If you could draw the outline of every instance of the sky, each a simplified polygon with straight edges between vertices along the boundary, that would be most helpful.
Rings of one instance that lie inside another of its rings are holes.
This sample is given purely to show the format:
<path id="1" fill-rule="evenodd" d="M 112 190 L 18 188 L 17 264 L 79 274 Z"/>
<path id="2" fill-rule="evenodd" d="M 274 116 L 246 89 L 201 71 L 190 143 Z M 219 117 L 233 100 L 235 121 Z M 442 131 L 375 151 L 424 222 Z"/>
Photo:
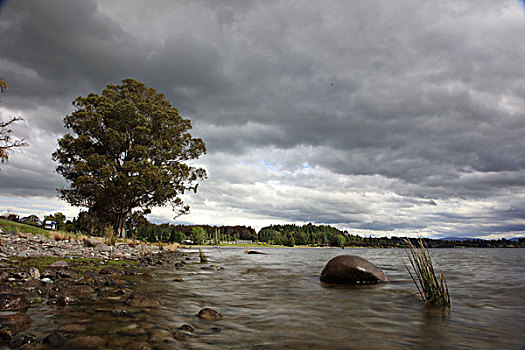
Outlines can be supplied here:
<path id="1" fill-rule="evenodd" d="M 192 213 L 176 219 L 170 208 L 155 208 L 149 218 L 153 222 L 222 225 L 248 225 L 257 229 L 275 223 L 328 224 L 361 236 L 397 236 L 506 238 L 525 236 L 525 20 L 523 1 L 511 0 L 408 0 L 306 1 L 246 0 L 113 1 L 18 0 L 2 2 L 0 10 L 0 74 L 9 84 L 8 92 L 0 96 L 0 120 L 19 115 L 25 119 L 12 130 L 15 136 L 26 139 L 30 146 L 12 154 L 8 162 L 0 165 L 0 212 L 43 215 L 59 211 L 72 218 L 79 210 L 58 199 L 56 189 L 67 185 L 56 171 L 51 155 L 57 146 L 57 139 L 66 133 L 62 119 L 73 111 L 72 100 L 92 92 L 100 93 L 107 84 L 117 84 L 124 78 L 134 78 L 163 93 L 193 125 L 192 135 L 203 138 L 209 152 L 195 163 L 209 172 L 196 194 L 183 196 Z"/>

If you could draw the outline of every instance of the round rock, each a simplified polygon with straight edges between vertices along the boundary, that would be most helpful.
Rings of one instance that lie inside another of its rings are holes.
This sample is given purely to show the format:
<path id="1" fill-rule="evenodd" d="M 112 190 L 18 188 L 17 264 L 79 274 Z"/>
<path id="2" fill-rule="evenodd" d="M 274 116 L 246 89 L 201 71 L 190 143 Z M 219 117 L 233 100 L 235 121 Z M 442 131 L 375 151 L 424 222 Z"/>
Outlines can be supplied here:
<path id="1" fill-rule="evenodd" d="M 321 276 L 321 281 L 327 283 L 353 284 L 364 283 L 375 283 L 387 280 L 386 276 L 382 270 L 370 262 L 358 256 L 352 255 L 341 255 L 331 259 L 326 265 L 322 271 Z"/>

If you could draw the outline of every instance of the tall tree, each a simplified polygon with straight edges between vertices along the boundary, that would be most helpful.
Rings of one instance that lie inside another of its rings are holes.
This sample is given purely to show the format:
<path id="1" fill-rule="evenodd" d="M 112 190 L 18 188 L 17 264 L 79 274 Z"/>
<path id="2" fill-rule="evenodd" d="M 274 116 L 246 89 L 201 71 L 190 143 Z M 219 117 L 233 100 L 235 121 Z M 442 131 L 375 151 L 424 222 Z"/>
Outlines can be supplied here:
<path id="1" fill-rule="evenodd" d="M 20 117 L 12 117 L 6 121 L 0 121 L 0 161 L 3 163 L 9 159 L 9 152 L 15 148 L 27 146 L 27 144 L 24 139 L 14 140 L 12 138 L 12 129 L 9 127 L 16 122 L 24 119 Z M 0 77 L 0 93 L 6 92 L 8 88 L 6 81 Z"/>
<path id="2" fill-rule="evenodd" d="M 187 164 L 207 151 L 201 139 L 192 137 L 190 121 L 181 117 L 178 112 L 161 93 L 133 79 L 124 79 L 121 85 L 107 85 L 101 95 L 92 93 L 85 97 L 78 97 L 73 103 L 76 110 L 64 119 L 65 126 L 72 131 L 58 140 L 59 147 L 53 154 L 53 159 L 59 163 L 56 169 L 69 182 L 69 188 L 59 189 L 60 197 L 73 205 L 88 208 L 91 214 L 106 222 L 111 223 L 118 237 L 125 237 L 126 220 L 134 210 L 148 212 L 152 207 L 170 204 L 179 216 L 189 211 L 179 196 L 187 191 L 197 191 L 198 181 L 206 177 L 206 170 Z"/>

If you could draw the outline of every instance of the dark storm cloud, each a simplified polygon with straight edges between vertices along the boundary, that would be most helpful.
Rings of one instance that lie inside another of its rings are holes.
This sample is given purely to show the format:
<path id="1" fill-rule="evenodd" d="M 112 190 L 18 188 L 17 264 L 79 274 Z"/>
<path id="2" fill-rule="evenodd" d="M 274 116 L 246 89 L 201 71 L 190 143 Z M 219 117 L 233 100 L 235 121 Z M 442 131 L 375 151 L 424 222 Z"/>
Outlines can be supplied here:
<path id="1" fill-rule="evenodd" d="M 452 231 L 455 222 L 470 233 L 469 219 L 482 225 L 500 215 L 509 221 L 500 225 L 518 232 L 525 222 L 496 208 L 502 203 L 513 202 L 515 212 L 522 213 L 525 179 L 525 77 L 522 9 L 510 2 L 452 0 L 429 3 L 405 0 L 394 3 L 362 1 L 340 2 L 232 1 L 147 1 L 104 1 L 11 1 L 0 9 L 0 75 L 7 77 L 10 89 L 3 97 L 0 111 L 4 117 L 15 112 L 26 117 L 26 129 L 17 129 L 33 145 L 1 170 L 2 188 L 5 194 L 42 195 L 61 185 L 60 178 L 54 173 L 50 155 L 63 132 L 62 118 L 71 111 L 71 101 L 78 96 L 101 91 L 105 85 L 132 76 L 165 93 L 171 102 L 193 122 L 195 134 L 207 141 L 208 155 L 204 162 L 211 176 L 194 206 L 205 210 L 206 200 L 252 215 L 301 222 L 321 222 L 371 231 L 436 230 L 435 222 L 444 218 Z M 463 216 L 452 216 L 457 201 L 465 203 Z M 493 209 L 475 209 L 479 200 L 492 204 Z M 34 182 L 33 174 L 50 174 L 43 179 Z M 255 186 L 277 181 L 279 186 Z"/>

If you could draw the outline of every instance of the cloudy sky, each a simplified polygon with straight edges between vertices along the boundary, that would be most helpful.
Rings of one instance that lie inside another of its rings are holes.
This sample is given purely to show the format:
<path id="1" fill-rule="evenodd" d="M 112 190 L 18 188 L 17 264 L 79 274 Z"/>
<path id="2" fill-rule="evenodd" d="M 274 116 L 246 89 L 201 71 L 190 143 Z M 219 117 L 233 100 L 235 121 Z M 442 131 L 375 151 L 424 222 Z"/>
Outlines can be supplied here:
<path id="1" fill-rule="evenodd" d="M 258 229 L 272 223 L 305 223 L 328 224 L 366 236 L 403 235 L 485 237 L 525 237 L 525 18 L 523 2 L 515 0 L 464 0 L 252 1 L 240 0 L 120 1 L 18 0 L 4 2 L 0 10 L 0 75 L 8 81 L 9 91 L 0 97 L 0 119 L 21 115 L 26 120 L 14 129 L 15 135 L 25 138 L 31 146 L 12 154 L 8 163 L 0 164 L 0 211 L 42 215 L 60 210 L 71 218 L 79 211 L 58 200 L 55 189 L 65 185 L 50 156 L 65 131 L 62 118 L 73 111 L 72 100 L 131 76 L 160 91 L 194 124 L 193 134 L 204 139 L 209 153 L 198 161 L 209 171 L 197 194 L 185 197 L 192 213 L 174 221 L 170 208 L 157 208 L 149 218 L 156 222 L 249 225 Z"/>

